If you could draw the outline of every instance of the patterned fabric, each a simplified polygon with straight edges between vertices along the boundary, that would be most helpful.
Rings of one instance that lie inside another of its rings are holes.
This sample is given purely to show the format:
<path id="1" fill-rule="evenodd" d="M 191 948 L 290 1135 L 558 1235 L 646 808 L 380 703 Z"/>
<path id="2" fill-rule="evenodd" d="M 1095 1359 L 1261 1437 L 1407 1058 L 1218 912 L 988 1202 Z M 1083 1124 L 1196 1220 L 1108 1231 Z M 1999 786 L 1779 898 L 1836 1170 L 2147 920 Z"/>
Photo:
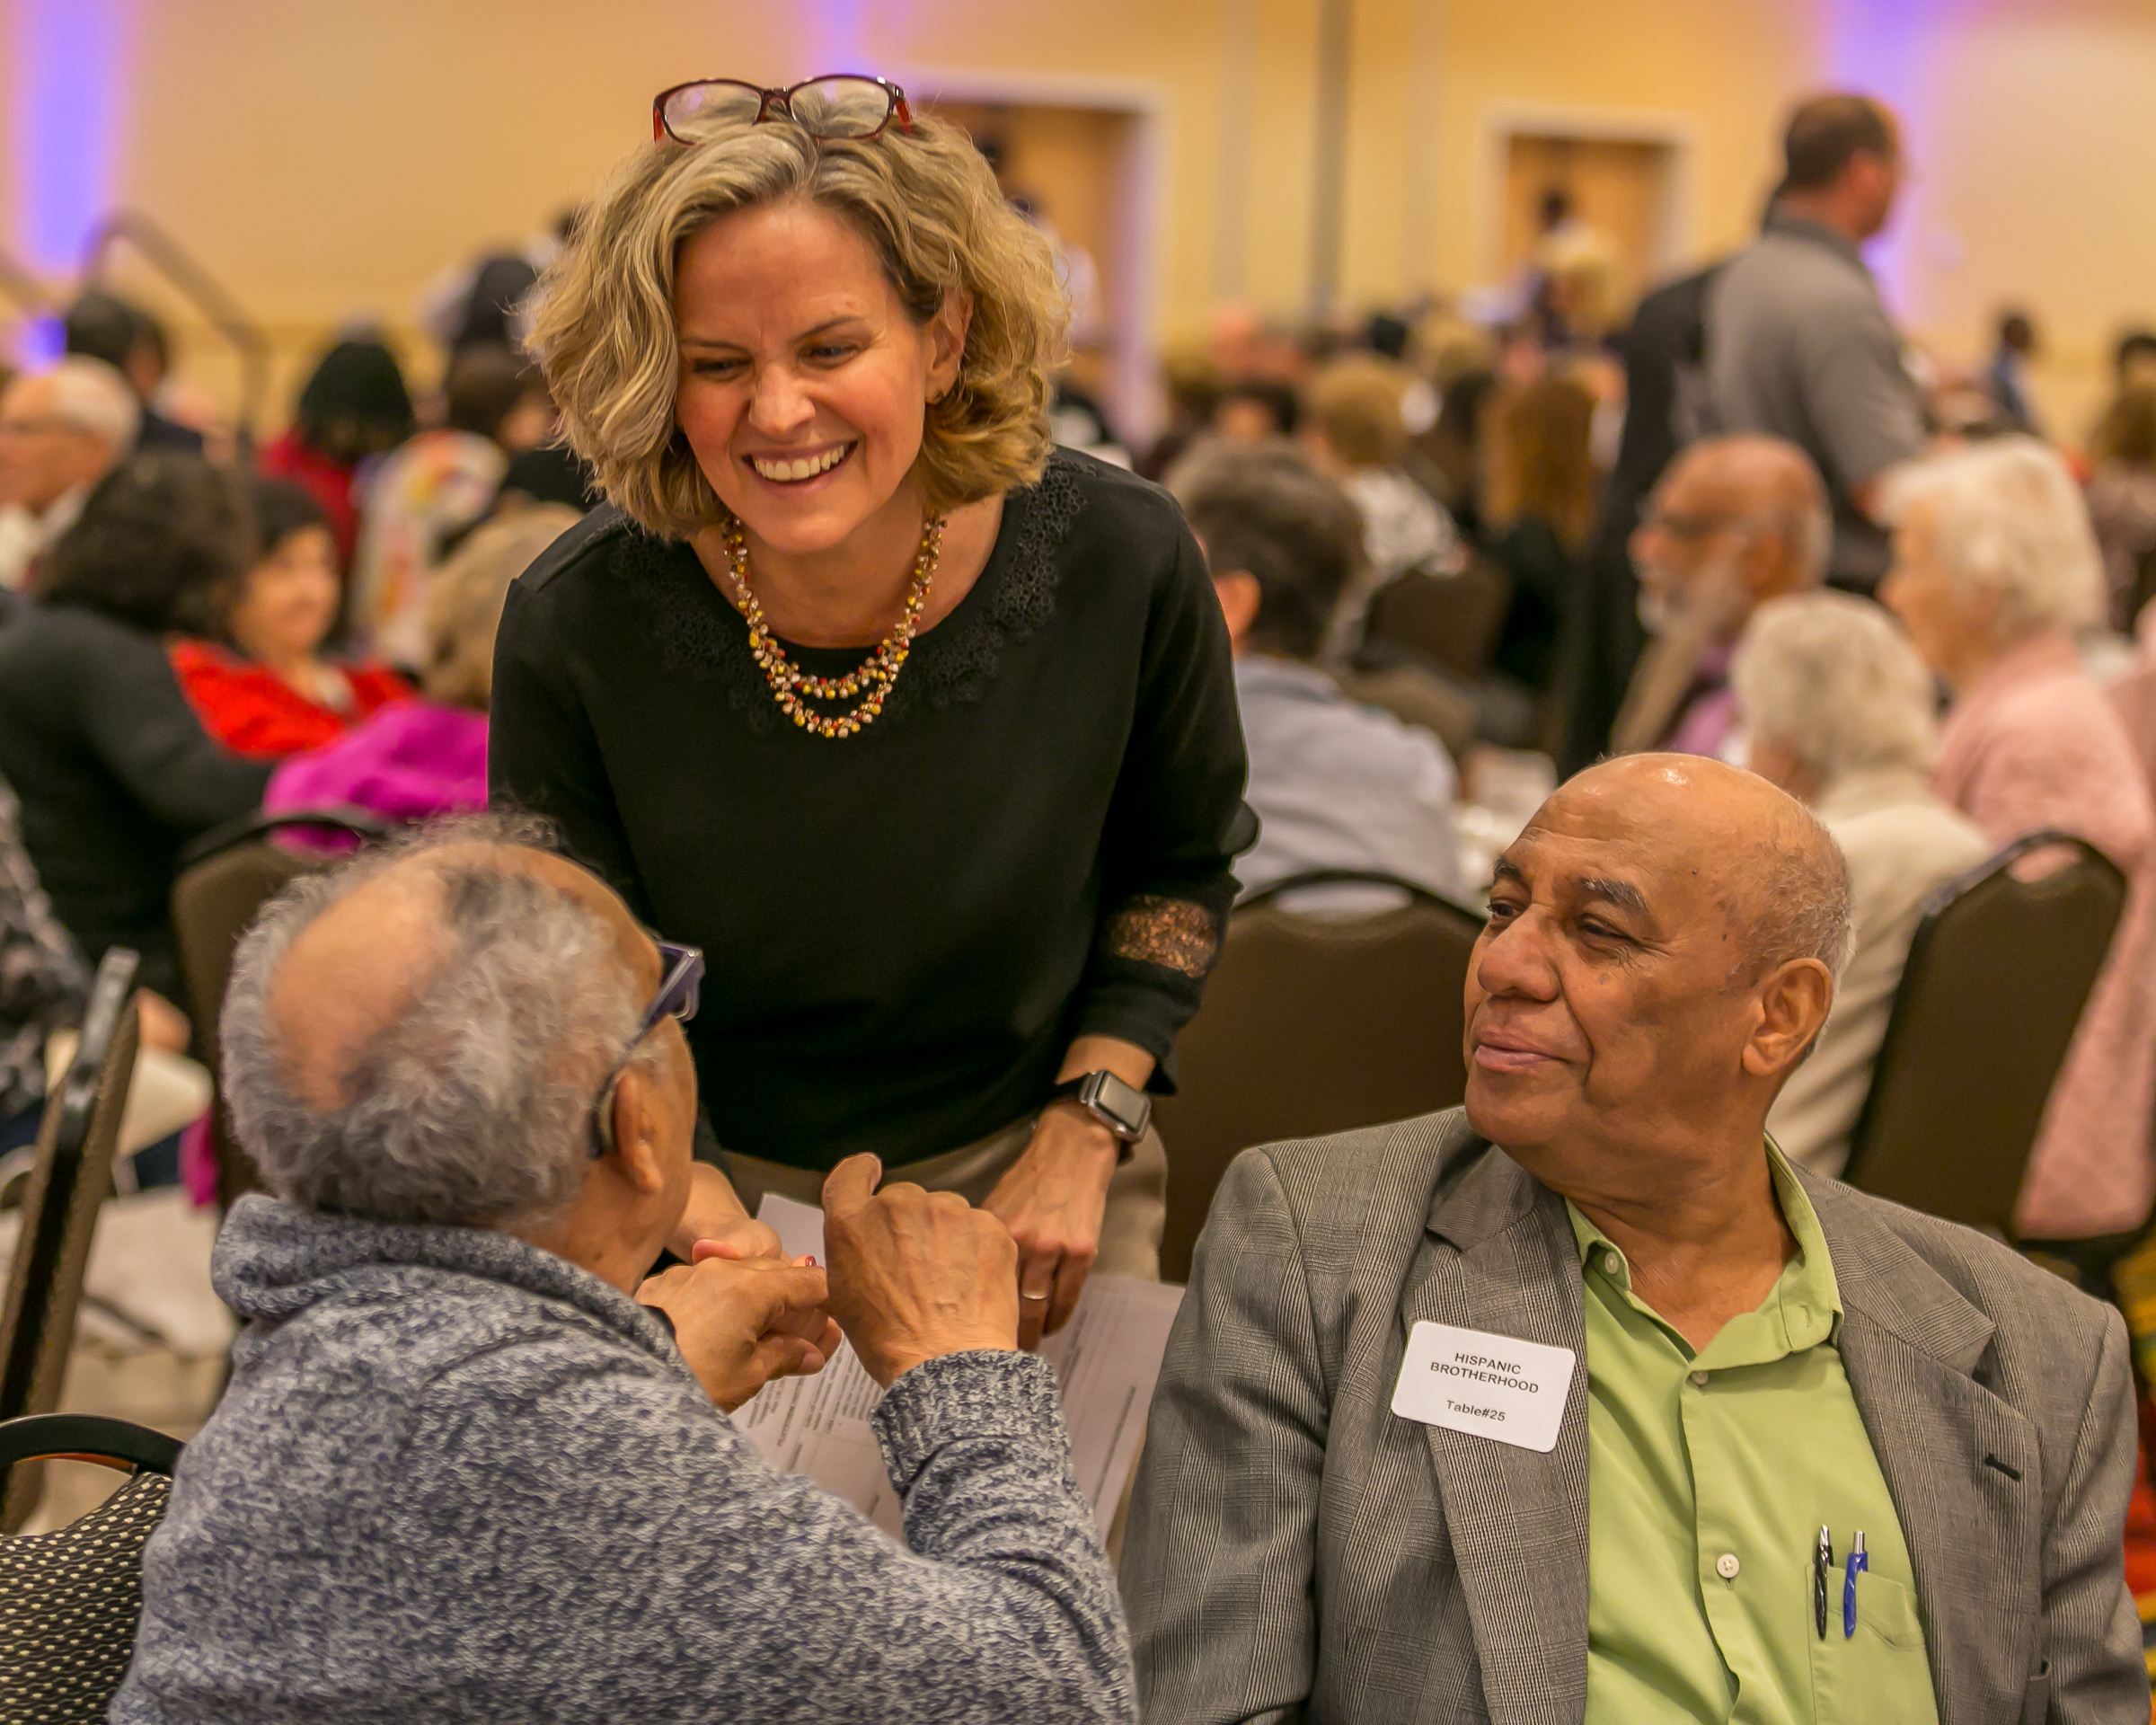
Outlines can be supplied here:
<path id="1" fill-rule="evenodd" d="M 393 1225 L 311 1214 L 251 1194 L 230 1210 L 212 1264 L 217 1292 L 246 1320 L 226 1393 L 178 1464 L 171 1510 L 144 1558 L 142 1632 L 112 1718 L 121 1725 L 361 1725 L 606 1721 L 907 1725 L 956 1720 L 1069 1725 L 1135 1720 L 1127 1647 L 1112 1576 L 1073 1474 L 1051 1369 L 1036 1357 L 982 1350 L 935 1359 L 906 1373 L 869 1414 L 885 1472 L 906 1498 L 904 1547 L 807 1479 L 778 1475 L 701 1388 L 658 1316 L 564 1259 L 486 1228 Z"/>
<path id="2" fill-rule="evenodd" d="M 448 535 L 477 520 L 489 508 L 507 470 L 508 457 L 497 444 L 478 434 L 446 428 L 421 432 L 384 459 L 367 479 L 360 499 L 361 524 L 353 566 L 354 625 L 372 651 L 400 666 L 417 666 L 424 660 L 427 646 L 424 615 L 429 585 Z"/>
<path id="3" fill-rule="evenodd" d="M 2150 1155 L 2150 1119 L 2156 1104 L 2156 818 L 2147 778 L 2121 719 L 2100 688 L 2080 670 L 2074 645 L 2063 635 L 2045 634 L 2014 648 L 1962 691 L 1942 729 L 1934 788 L 2000 844 L 2047 827 L 2076 834 L 2096 845 L 2125 872 L 2130 888 L 2126 907 L 2050 1097 L 2019 1203 L 2015 1226 L 2021 1235 L 2041 1239 L 2083 1238 L 2136 1230 L 2148 1216 L 2156 1193 L 2156 1167 Z"/>
<path id="4" fill-rule="evenodd" d="M 134 1476 L 96 1509 L 64 1528 L 39 1535 L 0 1538 L 0 1721 L 6 1725 L 83 1725 L 102 1720 L 131 1659 L 140 1607 L 140 1569 L 143 1548 L 164 1512 L 172 1482 L 163 1475 L 145 1473 Z"/>
<path id="5" fill-rule="evenodd" d="M 1562 1200 L 1476 1135 L 1460 1109 L 1413 1121 L 1250 1151 L 1234 1163 L 1215 1201 L 1153 1407 L 1123 1569 L 1146 1716 L 1184 1724 L 1309 1719 L 1349 1725 L 1454 1721 L 1495 1725 L 1578 1725 L 1586 1705 L 1589 1517 L 1585 1374 L 1577 1373 L 1555 1448 L 1546 1455 L 1400 1418 L 1390 1410 L 1409 1328 L 1425 1319 L 1580 1350 L 1586 1342 L 1582 1271 Z M 2125 1337 L 2118 1316 L 1983 1236 L 1800 1174 L 1832 1254 L 1845 1314 L 1839 1343 L 1851 1386 L 1907 1536 L 1941 1721 L 2106 1725 L 2145 1716 L 2150 1697 L 2137 1619 L 2123 1578 L 2121 1529 L 2134 1456 Z"/>
<path id="6" fill-rule="evenodd" d="M 21 838 L 18 807 L 12 793 L 0 785 L 0 1119 L 36 1109 L 45 1094 L 44 1047 L 51 1033 L 78 1020 L 88 990 L 88 972 L 70 937 L 53 914 Z"/>

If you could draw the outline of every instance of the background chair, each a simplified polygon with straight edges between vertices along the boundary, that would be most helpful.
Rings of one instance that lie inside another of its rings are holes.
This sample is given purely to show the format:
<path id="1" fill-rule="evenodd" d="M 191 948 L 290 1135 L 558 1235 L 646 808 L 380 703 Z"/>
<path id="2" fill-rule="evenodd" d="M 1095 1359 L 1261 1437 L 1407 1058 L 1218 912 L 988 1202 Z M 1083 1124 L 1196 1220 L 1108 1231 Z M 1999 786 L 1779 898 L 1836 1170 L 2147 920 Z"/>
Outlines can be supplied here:
<path id="1" fill-rule="evenodd" d="M 1251 1145 L 1340 1131 L 1435 1111 L 1461 1102 L 1464 1087 L 1462 996 L 1470 951 L 1485 919 L 1479 912 L 1387 876 L 1351 871 L 1323 871 L 1290 878 L 1248 900 L 1233 913 L 1200 1010 L 1178 1042 L 1179 1093 L 1160 1100 L 1157 1118 L 1171 1156 L 1162 1274 L 1170 1282 L 1188 1279 L 1191 1251 L 1220 1179 L 1235 1154 Z M 1400 908 L 1348 918 L 1301 914 L 1280 908 L 1280 898 L 1321 886 L 1353 882 L 1389 886 L 1408 901 Z"/>
<path id="2" fill-rule="evenodd" d="M 1933 896 L 1919 920 L 1842 1178 L 1860 1189 L 1928 1213 L 2010 1237 L 2013 1212 L 2044 1107 L 2125 905 L 2126 881 L 2117 867 L 2087 842 L 2054 831 L 2027 836 Z M 2062 867 L 2027 877 L 2015 867 L 2033 854 L 2056 847 L 2069 854 Z"/>
<path id="3" fill-rule="evenodd" d="M 113 1420 L 44 1414 L 0 1423 L 0 1480 L 15 1465 L 46 1458 L 88 1461 L 116 1468 L 130 1476 L 102 1506 L 67 1526 L 36 1535 L 0 1537 L 0 1721 L 62 1725 L 103 1721 L 131 1657 L 140 1614 L 142 1551 L 164 1512 L 181 1444 L 162 1433 Z"/>
<path id="4" fill-rule="evenodd" d="M 1414 571 L 1393 579 L 1373 596 L 1368 611 L 1365 642 L 1404 648 L 1462 677 L 1476 678 L 1487 668 L 1511 598 L 1510 580 L 1496 564 L 1478 556 L 1458 574 L 1442 576 Z"/>
<path id="5" fill-rule="evenodd" d="M 1444 745 L 1455 762 L 1478 738 L 1481 715 L 1473 692 L 1457 684 L 1441 679 L 1414 666 L 1394 666 L 1342 673 L 1337 679 L 1352 700 L 1383 710 L 1403 722 L 1432 732 Z"/>
<path id="6" fill-rule="evenodd" d="M 134 993 L 137 955 L 118 947 L 107 952 L 93 980 L 74 1060 L 61 1089 L 49 1097 L 40 1128 L 37 1162 L 24 1195 L 20 1234 L 0 1309 L 0 1420 L 52 1411 L 58 1402 L 98 1212 L 111 1189 L 111 1172 L 138 1042 Z M 0 1531 L 20 1526 L 35 1492 L 27 1470 L 17 1470 L 0 1502 Z"/>
<path id="7" fill-rule="evenodd" d="M 204 1062 L 214 1078 L 222 1066 L 216 1033 L 235 944 L 268 900 L 293 880 L 340 860 L 340 853 L 278 843 L 278 835 L 359 843 L 385 836 L 393 828 L 365 811 L 345 809 L 247 818 L 212 831 L 184 851 L 172 898 L 172 920 L 189 1008 Z M 212 1102 L 212 1138 L 217 1167 L 217 1200 L 225 1208 L 258 1184 L 252 1168 L 233 1140 L 222 1097 Z"/>

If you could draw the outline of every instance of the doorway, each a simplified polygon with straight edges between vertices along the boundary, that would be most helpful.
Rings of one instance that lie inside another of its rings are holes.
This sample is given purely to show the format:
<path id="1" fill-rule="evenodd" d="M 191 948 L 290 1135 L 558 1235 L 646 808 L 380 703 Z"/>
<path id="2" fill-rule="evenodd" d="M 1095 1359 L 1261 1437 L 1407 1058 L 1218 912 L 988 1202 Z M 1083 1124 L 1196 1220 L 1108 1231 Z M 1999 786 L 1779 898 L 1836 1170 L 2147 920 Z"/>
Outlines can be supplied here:
<path id="1" fill-rule="evenodd" d="M 938 97 L 927 105 L 937 117 L 964 128 L 994 164 L 1003 189 L 1033 217 L 1056 250 L 1058 272 L 1072 300 L 1068 383 L 1100 405 L 1111 425 L 1125 440 L 1149 436 L 1153 411 L 1149 394 L 1152 342 L 1148 304 L 1150 178 L 1146 115 L 1131 108 L 1041 102 Z"/>
<path id="2" fill-rule="evenodd" d="M 1683 260 L 1689 219 L 1690 141 L 1680 128 L 1623 117 L 1554 113 L 1496 115 L 1487 123 L 1483 266 L 1490 281 L 1518 284 L 1553 249 L 1584 261 L 1604 278 L 1612 316 L 1621 320 L 1639 296 L 1673 273 Z"/>

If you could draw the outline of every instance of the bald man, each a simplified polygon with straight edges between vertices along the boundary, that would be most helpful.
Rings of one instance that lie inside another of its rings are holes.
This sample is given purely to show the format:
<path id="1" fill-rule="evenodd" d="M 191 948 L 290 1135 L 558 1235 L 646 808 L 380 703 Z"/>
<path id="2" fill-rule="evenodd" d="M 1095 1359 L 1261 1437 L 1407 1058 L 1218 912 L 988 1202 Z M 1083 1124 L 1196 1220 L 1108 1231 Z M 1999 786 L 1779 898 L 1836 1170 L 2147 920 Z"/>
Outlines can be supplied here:
<path id="1" fill-rule="evenodd" d="M 146 1548 L 134 1660 L 110 1716 L 122 1725 L 379 1725 L 379 1721 L 975 1721 L 1122 1725 L 1135 1718 L 1126 1636 L 1109 1567 L 1071 1465 L 1050 1367 L 1017 1349 L 1016 1248 L 1003 1225 L 954 1196 L 877 1183 L 875 1157 L 843 1161 L 824 1188 L 827 1270 L 785 1259 L 760 1224 L 681 1247 L 694 1261 L 645 1278 L 663 1243 L 678 1239 L 691 1179 L 695 1074 L 678 1022 L 695 1013 L 702 955 L 656 942 L 606 886 L 496 822 L 437 830 L 296 886 L 242 941 L 224 1016 L 224 1096 L 267 1189 L 235 1204 L 218 1238 L 212 1278 L 245 1324 L 224 1398 L 179 1464 L 167 1514 Z M 773 1376 L 819 1369 L 843 1331 L 882 1393 L 868 1416 L 906 1519 L 908 1550 L 808 1480 L 776 1474 L 728 1416 Z"/>
<path id="2" fill-rule="evenodd" d="M 1303 1721 L 1344 1725 L 1865 1721 L 1869 1725 L 2143 1725 L 2150 1694 L 2121 1550 L 2134 1443 L 2125 1332 L 2119 1318 L 1990 1240 L 1794 1171 L 1763 1133 L 1770 1104 L 1823 1025 L 1850 938 L 1846 878 L 1832 840 L 1804 809 L 1763 781 L 1713 762 L 1660 754 L 1611 762 L 1560 787 L 1501 859 L 1466 986 L 1466 1107 L 1418 1120 L 1244 1153 L 1215 1200 L 1153 1406 L 1124 1569 L 1148 1725 Z"/>
<path id="3" fill-rule="evenodd" d="M 1814 464 L 1796 445 L 1766 436 L 1713 438 L 1689 446 L 1674 460 L 1650 498 L 1629 545 L 1639 585 L 1641 617 L 1654 638 L 1639 663 L 1613 733 L 1612 750 L 1621 754 L 1650 748 L 1742 761 L 1744 750 L 1727 675 L 1736 642 L 1754 612 L 1769 599 L 1818 588 L 1825 579 L 1833 526 L 1826 492 Z"/>

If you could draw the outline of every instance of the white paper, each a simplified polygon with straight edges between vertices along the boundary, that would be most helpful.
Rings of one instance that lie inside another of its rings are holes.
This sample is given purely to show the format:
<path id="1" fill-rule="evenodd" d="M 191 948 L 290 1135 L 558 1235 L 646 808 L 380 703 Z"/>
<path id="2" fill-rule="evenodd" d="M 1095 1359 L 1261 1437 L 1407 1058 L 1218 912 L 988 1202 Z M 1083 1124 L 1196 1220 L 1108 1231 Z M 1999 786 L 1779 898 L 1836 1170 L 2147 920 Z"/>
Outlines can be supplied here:
<path id="1" fill-rule="evenodd" d="M 1078 1482 L 1104 1533 L 1119 1504 L 1133 1466 L 1181 1288 L 1124 1278 L 1091 1276 L 1071 1322 L 1039 1349 L 1056 1373 Z M 847 1345 L 814 1377 L 782 1379 L 768 1385 L 732 1416 L 775 1467 L 806 1476 L 848 1500 L 894 1536 L 901 1535 L 903 1506 L 886 1474 L 868 1419 L 881 1393 Z M 773 1228 L 789 1255 L 825 1257 L 822 1215 L 819 1209 L 772 1195 L 764 1199 L 757 1216 Z"/>
<path id="2" fill-rule="evenodd" d="M 1394 1414 L 1543 1454 L 1552 1450 L 1561 1424 L 1577 1360 L 1573 1350 L 1504 1335 L 1423 1321 L 1411 1328 L 1392 1405 Z"/>

